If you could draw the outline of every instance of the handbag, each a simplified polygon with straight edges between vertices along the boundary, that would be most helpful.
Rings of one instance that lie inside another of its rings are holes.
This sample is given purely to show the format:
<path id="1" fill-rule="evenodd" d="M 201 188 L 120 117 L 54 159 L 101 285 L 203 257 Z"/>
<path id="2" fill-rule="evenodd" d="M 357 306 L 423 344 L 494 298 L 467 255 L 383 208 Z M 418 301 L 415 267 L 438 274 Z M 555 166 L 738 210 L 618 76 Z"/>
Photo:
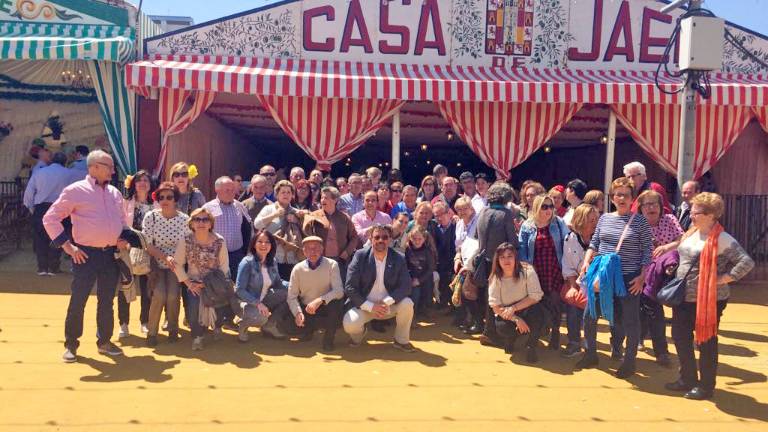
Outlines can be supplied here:
<path id="1" fill-rule="evenodd" d="M 692 262 L 686 274 L 681 278 L 675 277 L 663 285 L 659 290 L 656 296 L 659 303 L 669 307 L 679 306 L 684 301 L 686 292 L 687 279 L 693 269 L 698 263 L 700 257 L 700 253 Z"/>
<path id="2" fill-rule="evenodd" d="M 561 291 L 561 297 L 564 302 L 568 304 L 576 307 L 580 309 L 585 309 L 587 302 L 587 298 L 583 290 L 584 289 L 577 289 L 571 286 L 564 285 Z"/>
<path id="3" fill-rule="evenodd" d="M 146 250 L 139 248 L 131 248 L 129 252 L 129 260 L 131 271 L 135 275 L 146 275 L 150 273 L 151 268 L 150 264 L 151 258 L 149 254 Z"/>
<path id="4" fill-rule="evenodd" d="M 489 257 L 487 249 L 481 249 L 472 259 L 472 265 L 471 278 L 473 283 L 478 288 L 487 287 L 490 275 L 492 257 Z M 486 246 L 488 242 L 487 236 L 487 229 L 485 242 Z"/>

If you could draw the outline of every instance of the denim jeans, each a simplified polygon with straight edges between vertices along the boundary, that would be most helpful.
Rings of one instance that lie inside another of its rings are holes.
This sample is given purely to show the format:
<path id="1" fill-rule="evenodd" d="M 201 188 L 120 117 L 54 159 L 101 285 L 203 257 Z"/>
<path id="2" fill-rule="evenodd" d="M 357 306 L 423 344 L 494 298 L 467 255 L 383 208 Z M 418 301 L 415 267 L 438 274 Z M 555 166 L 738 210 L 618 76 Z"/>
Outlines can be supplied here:
<path id="1" fill-rule="evenodd" d="M 569 304 L 566 307 L 567 320 L 568 340 L 568 347 L 572 346 L 579 347 L 581 340 L 581 333 L 583 321 L 584 310 Z"/>
<path id="2" fill-rule="evenodd" d="M 42 203 L 34 206 L 34 210 L 32 215 L 33 235 L 33 246 L 37 260 L 37 268 L 38 272 L 58 272 L 60 269 L 61 248 L 56 248 L 51 246 L 51 240 L 44 228 L 42 218 L 50 207 L 52 203 Z"/>
<path id="3" fill-rule="evenodd" d="M 80 249 L 88 255 L 86 262 L 82 264 L 73 263 L 73 280 L 71 286 L 71 294 L 65 322 L 65 347 L 75 351 L 79 346 L 79 339 L 82 335 L 83 329 L 84 310 L 89 296 L 95 283 L 97 296 L 97 344 L 99 345 L 109 342 L 113 334 L 114 320 L 114 311 L 113 307 L 118 281 L 118 270 L 114 255 L 115 248 L 94 248 L 77 245 Z"/>
<path id="4" fill-rule="evenodd" d="M 151 297 L 148 287 L 148 275 L 134 275 L 134 278 L 138 279 L 140 295 L 140 323 L 145 326 L 148 323 Z M 130 304 L 125 298 L 122 292 L 118 292 L 118 317 L 120 325 L 128 325 L 130 321 Z"/>
<path id="5" fill-rule="evenodd" d="M 201 295 L 196 295 L 190 291 L 189 293 L 186 312 L 189 326 L 190 326 L 192 337 L 202 337 L 206 330 L 200 323 L 200 315 L 199 310 L 201 298 Z M 228 311 L 231 312 L 232 308 L 228 305 L 222 307 L 216 308 L 216 320 L 215 327 L 220 328 L 224 321 L 224 316 Z"/>
<path id="6" fill-rule="evenodd" d="M 613 302 L 614 310 L 614 323 L 611 329 L 611 351 L 621 353 L 623 341 L 626 337 L 627 342 L 624 363 L 634 365 L 637 353 L 637 347 L 640 335 L 640 294 L 634 295 L 628 293 L 626 297 L 615 297 Z M 587 347 L 587 354 L 596 355 L 597 318 L 592 318 L 585 309 L 584 318 L 584 335 Z M 629 282 L 636 277 L 637 273 L 623 276 L 625 286 L 629 289 Z M 595 297 L 596 308 L 598 318 L 600 314 L 599 292 Z"/>

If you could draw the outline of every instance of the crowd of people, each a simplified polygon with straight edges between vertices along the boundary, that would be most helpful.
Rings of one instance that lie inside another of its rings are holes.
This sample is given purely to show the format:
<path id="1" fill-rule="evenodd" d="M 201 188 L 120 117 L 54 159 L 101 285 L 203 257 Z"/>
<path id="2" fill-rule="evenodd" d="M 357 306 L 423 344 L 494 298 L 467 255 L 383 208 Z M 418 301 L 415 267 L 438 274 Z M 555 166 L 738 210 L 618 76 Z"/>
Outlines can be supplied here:
<path id="1" fill-rule="evenodd" d="M 637 353 L 649 336 L 657 363 L 670 366 L 664 309 L 655 296 L 662 285 L 675 276 L 684 278 L 685 300 L 672 310 L 672 336 L 680 363 L 680 378 L 666 387 L 695 400 L 712 397 L 717 369 L 717 325 L 729 298 L 729 284 L 745 276 L 755 264 L 742 248 L 719 224 L 725 205 L 716 193 L 701 192 L 695 180 L 684 184 L 682 204 L 673 208 L 662 186 L 647 179 L 644 165 L 631 162 L 609 188 L 610 209 L 603 194 L 579 179 L 548 188 L 530 179 L 518 190 L 483 173 L 462 172 L 456 179 L 440 164 L 416 186 L 405 184 L 395 169 L 386 176 L 376 167 L 333 180 L 321 171 L 293 167 L 284 180 L 273 166 L 265 165 L 244 186 L 241 174 L 216 178 L 214 199 L 208 201 L 194 183 L 197 168 L 184 162 L 175 163 L 161 183 L 143 170 L 125 178 L 125 196 L 109 183 L 115 171 L 112 157 L 99 150 L 87 155 L 87 177 L 71 184 L 33 188 L 27 201 L 36 216 L 38 265 L 42 275 L 59 268 L 51 257 L 61 247 L 73 261 L 72 293 L 66 317 L 64 362 L 76 362 L 85 303 L 95 283 L 97 294 L 98 352 L 115 357 L 123 352 L 112 340 L 114 323 L 113 302 L 117 290 L 120 337 L 129 336 L 130 305 L 139 297 L 140 325 L 148 346 L 179 341 L 181 313 L 191 333 L 191 349 L 200 350 L 224 336 L 223 328 L 235 331 L 240 342 L 248 342 L 254 326 L 264 337 L 309 341 L 320 331 L 322 351 L 335 351 L 337 329 L 343 329 L 352 348 L 364 345 L 367 331 L 387 332 L 394 325 L 393 347 L 408 353 L 417 350 L 409 339 L 418 322 L 434 320 L 439 312 L 452 316 L 451 325 L 488 346 L 501 348 L 514 357 L 517 339 L 525 337 L 525 362 L 536 363 L 541 339 L 565 358 L 581 357 L 573 364 L 576 370 L 597 367 L 597 320 L 602 317 L 611 324 L 611 360 L 619 362 L 614 375 L 625 379 L 635 374 Z M 32 186 L 40 176 L 57 176 L 55 163 L 34 173 Z M 698 366 L 694 356 L 695 345 L 701 350 Z M 565 321 L 566 341 L 561 341 L 561 326 Z"/>

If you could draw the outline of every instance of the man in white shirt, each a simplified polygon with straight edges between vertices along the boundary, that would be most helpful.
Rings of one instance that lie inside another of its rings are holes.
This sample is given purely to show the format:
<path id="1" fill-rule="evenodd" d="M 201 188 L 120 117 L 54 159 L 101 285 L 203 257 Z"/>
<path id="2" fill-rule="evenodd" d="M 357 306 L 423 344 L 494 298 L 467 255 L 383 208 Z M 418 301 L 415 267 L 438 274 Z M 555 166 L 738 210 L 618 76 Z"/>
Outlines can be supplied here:
<path id="1" fill-rule="evenodd" d="M 395 317 L 396 325 L 393 347 L 405 352 L 416 352 L 410 341 L 410 329 L 413 317 L 414 307 L 412 300 L 408 297 L 411 293 L 411 281 L 405 259 L 402 255 L 389 247 L 392 237 L 392 228 L 388 225 L 376 225 L 370 231 L 370 240 L 372 245 L 356 252 L 349 266 L 345 288 L 345 292 L 353 307 L 344 315 L 343 324 L 345 332 L 349 334 L 351 339 L 350 345 L 356 347 L 362 344 L 366 331 L 366 324 L 373 320 L 384 320 Z"/>
<path id="2" fill-rule="evenodd" d="M 569 181 L 566 186 L 565 195 L 566 200 L 569 204 L 568 210 L 562 219 L 569 227 L 575 210 L 582 202 L 588 190 L 586 183 L 579 178 Z"/>

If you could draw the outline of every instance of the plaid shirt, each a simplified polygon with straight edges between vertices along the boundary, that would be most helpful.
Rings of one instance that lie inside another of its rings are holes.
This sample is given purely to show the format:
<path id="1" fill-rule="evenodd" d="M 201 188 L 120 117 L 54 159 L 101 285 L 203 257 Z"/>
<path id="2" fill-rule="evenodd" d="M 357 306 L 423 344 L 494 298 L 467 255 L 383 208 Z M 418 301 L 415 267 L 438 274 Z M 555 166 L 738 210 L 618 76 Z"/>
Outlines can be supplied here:
<path id="1" fill-rule="evenodd" d="M 542 290 L 546 293 L 555 292 L 559 292 L 562 286 L 563 280 L 560 264 L 558 261 L 555 246 L 548 226 L 542 229 L 537 229 L 534 248 L 535 252 L 533 261 L 533 265 L 540 282 Z"/>
<path id="2" fill-rule="evenodd" d="M 238 201 L 234 201 L 228 205 L 223 203 L 217 198 L 202 206 L 214 216 L 215 224 L 214 231 L 225 239 L 227 250 L 231 252 L 241 249 L 244 245 L 244 241 L 241 229 L 242 219 L 244 216 L 250 224 L 250 218 L 244 205 Z"/>

